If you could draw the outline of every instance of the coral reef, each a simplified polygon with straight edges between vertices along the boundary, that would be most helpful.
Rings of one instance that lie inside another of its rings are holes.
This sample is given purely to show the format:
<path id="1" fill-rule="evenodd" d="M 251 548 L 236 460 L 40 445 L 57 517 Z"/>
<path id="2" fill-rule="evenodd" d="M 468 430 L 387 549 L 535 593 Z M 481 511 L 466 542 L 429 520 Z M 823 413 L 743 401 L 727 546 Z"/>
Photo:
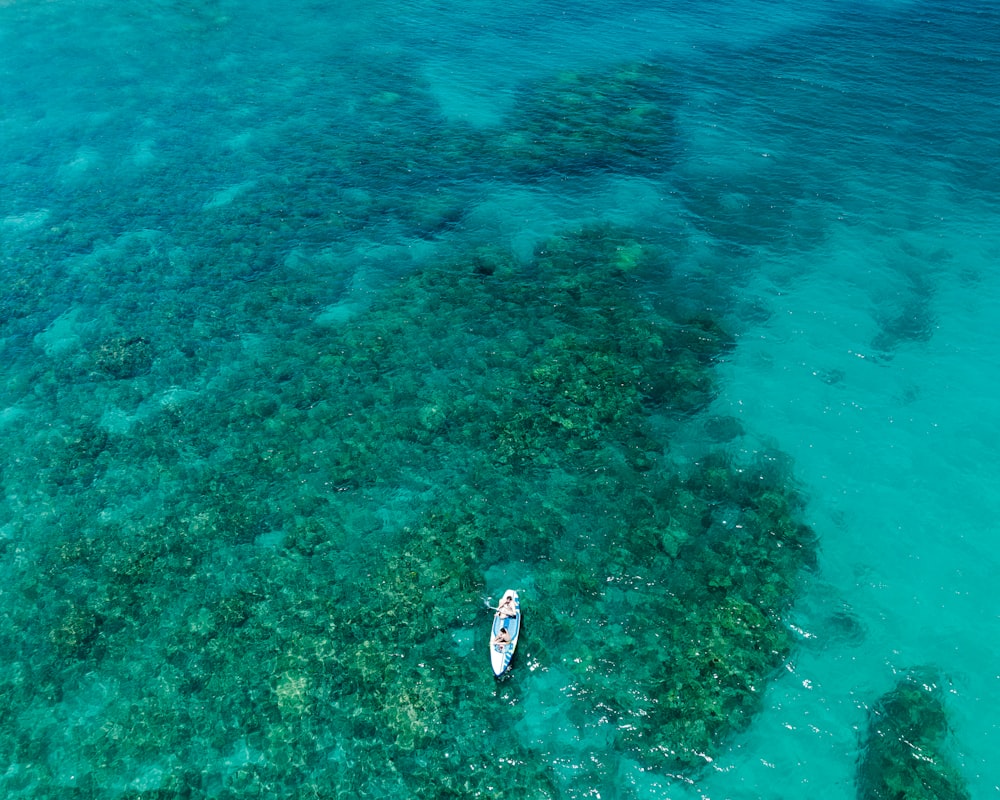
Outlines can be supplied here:
<path id="1" fill-rule="evenodd" d="M 94 358 L 96 368 L 114 378 L 131 378 L 149 371 L 153 358 L 152 345 L 145 336 L 121 336 L 112 339 L 101 344 Z"/>
<path id="2" fill-rule="evenodd" d="M 170 393 L 150 407 L 145 390 L 124 379 L 101 383 L 113 403 L 147 409 L 113 435 L 99 425 L 68 427 L 54 450 L 52 492 L 75 491 L 80 498 L 76 516 L 63 519 L 18 592 L 47 599 L 34 619 L 10 618 L 19 635 L 48 642 L 47 661 L 25 652 L 8 624 L 2 642 L 32 681 L 3 684 L 6 706 L 25 709 L 44 691 L 74 695 L 98 674 L 106 686 L 99 726 L 77 720 L 65 728 L 82 750 L 76 786 L 107 790 L 128 771 L 150 774 L 148 791 L 247 796 L 309 787 L 373 794 L 430 785 L 418 777 L 433 774 L 460 793 L 488 796 L 515 788 L 530 796 L 560 796 L 567 780 L 536 753 L 540 740 L 508 745 L 499 783 L 491 735 L 520 723 L 523 707 L 493 701 L 494 683 L 472 652 L 455 659 L 455 642 L 479 629 L 487 568 L 517 557 L 535 577 L 527 658 L 568 676 L 574 724 L 593 731 L 615 722 L 606 747 L 649 767 L 693 772 L 755 713 L 765 683 L 792 646 L 780 617 L 795 594 L 796 574 L 813 563 L 816 548 L 780 458 L 738 464 L 722 451 L 680 471 L 651 419 L 683 420 L 707 405 L 715 388 L 714 365 L 733 344 L 719 320 L 642 302 L 644 282 L 670 275 L 662 247 L 634 231 L 604 223 L 571 230 L 543 241 L 526 264 L 495 245 L 456 251 L 400 279 L 347 327 L 292 327 L 264 353 L 233 351 L 240 370 L 217 373 L 214 392 Z M 107 376 L 124 378 L 146 363 L 147 342 L 115 338 L 102 352 Z M 3 737 L 28 753 L 59 734 L 19 727 L 13 714 L 5 718 Z M 331 752 L 343 760 L 333 777 L 328 766 Z"/>
<path id="3" fill-rule="evenodd" d="M 909 671 L 899 679 L 893 689 L 881 696 L 871 708 L 857 775 L 857 788 L 859 800 L 926 800 L 948 798 L 966 800 L 971 796 L 950 752 L 947 712 L 938 676 L 931 669 L 922 668 Z"/>
<path id="4" fill-rule="evenodd" d="M 626 64 L 592 74 L 570 72 L 522 88 L 500 131 L 444 120 L 411 64 L 371 53 L 371 75 L 343 82 L 351 97 L 307 131 L 290 112 L 222 145 L 215 130 L 196 144 L 207 166 L 178 185 L 176 161 L 150 162 L 141 179 L 115 187 L 95 173 L 79 176 L 82 204 L 55 205 L 33 241 L 4 245 L 0 325 L 12 363 L 4 403 L 6 427 L 0 528 L 12 603 L 0 622 L 0 645 L 9 666 L 0 675 L 0 756 L 9 767 L 2 788 L 36 797 L 525 796 L 575 796 L 580 785 L 612 787 L 611 760 L 692 775 L 755 713 L 764 686 L 792 646 L 781 619 L 816 551 L 785 463 L 769 454 L 747 464 L 727 450 L 743 433 L 732 419 L 710 422 L 717 451 L 690 463 L 672 459 L 670 434 L 707 410 L 717 390 L 716 366 L 734 346 L 724 317 L 725 286 L 709 286 L 710 305 L 675 274 L 665 233 L 594 221 L 551 226 L 518 252 L 484 232 L 464 233 L 470 210 L 497 178 L 533 186 L 545 178 L 663 174 L 676 150 L 669 73 L 658 65 Z M 499 687 L 482 662 L 486 576 L 513 564 L 531 579 L 524 668 Z M 567 707 L 557 717 L 587 743 L 567 745 L 553 721 L 528 718 L 543 675 L 558 677 Z M 159 147 L 177 147 L 184 132 L 164 126 Z M 382 241 L 401 242 L 394 257 L 374 255 Z"/>
<path id="5" fill-rule="evenodd" d="M 583 172 L 606 172 L 648 175 L 664 171 L 672 165 L 676 148 L 673 116 L 674 100 L 671 90 L 671 76 L 665 68 L 654 64 L 634 62 L 597 74 L 566 72 L 523 88 L 515 108 L 495 146 L 507 167 L 517 174 L 533 175 L 576 174 Z"/>

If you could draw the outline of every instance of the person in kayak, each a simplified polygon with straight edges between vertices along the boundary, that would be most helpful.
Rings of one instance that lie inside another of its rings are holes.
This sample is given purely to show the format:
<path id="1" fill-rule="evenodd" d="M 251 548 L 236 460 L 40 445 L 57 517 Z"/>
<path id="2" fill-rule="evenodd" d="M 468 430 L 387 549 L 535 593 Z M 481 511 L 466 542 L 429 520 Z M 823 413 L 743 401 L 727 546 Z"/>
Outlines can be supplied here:
<path id="1" fill-rule="evenodd" d="M 514 604 L 514 598 L 512 594 L 509 593 L 504 596 L 499 605 L 497 610 L 502 618 L 512 618 L 516 616 L 516 610 Z"/>
<path id="2" fill-rule="evenodd" d="M 498 647 L 504 647 L 512 642 L 509 630 L 503 626 L 494 638 L 492 644 Z"/>

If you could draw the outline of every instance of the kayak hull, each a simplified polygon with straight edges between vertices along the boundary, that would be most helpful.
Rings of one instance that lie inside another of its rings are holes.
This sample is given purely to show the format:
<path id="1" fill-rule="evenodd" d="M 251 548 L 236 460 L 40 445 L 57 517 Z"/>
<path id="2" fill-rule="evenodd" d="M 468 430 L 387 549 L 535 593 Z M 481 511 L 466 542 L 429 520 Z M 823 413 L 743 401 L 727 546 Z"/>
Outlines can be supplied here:
<path id="1" fill-rule="evenodd" d="M 492 667 L 495 677 L 500 677 L 507 672 L 516 649 L 518 640 L 521 630 L 521 615 L 519 597 L 516 591 L 507 589 L 501 601 L 501 606 L 508 595 L 512 596 L 514 612 L 514 616 L 506 616 L 498 611 L 494 617 L 489 642 Z M 511 640 L 505 644 L 494 644 L 502 629 L 506 629 Z"/>

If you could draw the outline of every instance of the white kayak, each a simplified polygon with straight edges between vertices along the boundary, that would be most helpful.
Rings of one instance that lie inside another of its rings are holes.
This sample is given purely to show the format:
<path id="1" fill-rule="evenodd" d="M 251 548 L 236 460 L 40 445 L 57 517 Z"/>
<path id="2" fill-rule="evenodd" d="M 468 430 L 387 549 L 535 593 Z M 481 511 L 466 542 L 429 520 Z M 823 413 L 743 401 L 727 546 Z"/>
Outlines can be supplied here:
<path id="1" fill-rule="evenodd" d="M 492 667 L 496 677 L 500 677 L 508 670 L 516 648 L 521 626 L 521 615 L 519 597 L 515 590 L 509 589 L 503 595 L 493 620 L 490 638 L 490 651 Z"/>

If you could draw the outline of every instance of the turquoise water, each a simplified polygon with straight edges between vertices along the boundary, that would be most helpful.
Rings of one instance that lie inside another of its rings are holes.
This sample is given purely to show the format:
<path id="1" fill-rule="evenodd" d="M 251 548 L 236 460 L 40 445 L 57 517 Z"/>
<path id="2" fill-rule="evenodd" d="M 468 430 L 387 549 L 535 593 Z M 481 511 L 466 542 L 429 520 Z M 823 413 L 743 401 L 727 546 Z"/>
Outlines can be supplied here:
<path id="1" fill-rule="evenodd" d="M 217 2 L 199 4 L 0 0 L 0 597 L 0 782 L 7 797 L 829 797 L 890 797 L 877 781 L 895 769 L 917 775 L 906 797 L 1000 795 L 996 572 L 1000 270 L 1000 11 L 990 3 L 651 3 Z M 488 600 L 517 587 L 526 617 L 511 676 L 495 684 L 487 660 Z"/>

